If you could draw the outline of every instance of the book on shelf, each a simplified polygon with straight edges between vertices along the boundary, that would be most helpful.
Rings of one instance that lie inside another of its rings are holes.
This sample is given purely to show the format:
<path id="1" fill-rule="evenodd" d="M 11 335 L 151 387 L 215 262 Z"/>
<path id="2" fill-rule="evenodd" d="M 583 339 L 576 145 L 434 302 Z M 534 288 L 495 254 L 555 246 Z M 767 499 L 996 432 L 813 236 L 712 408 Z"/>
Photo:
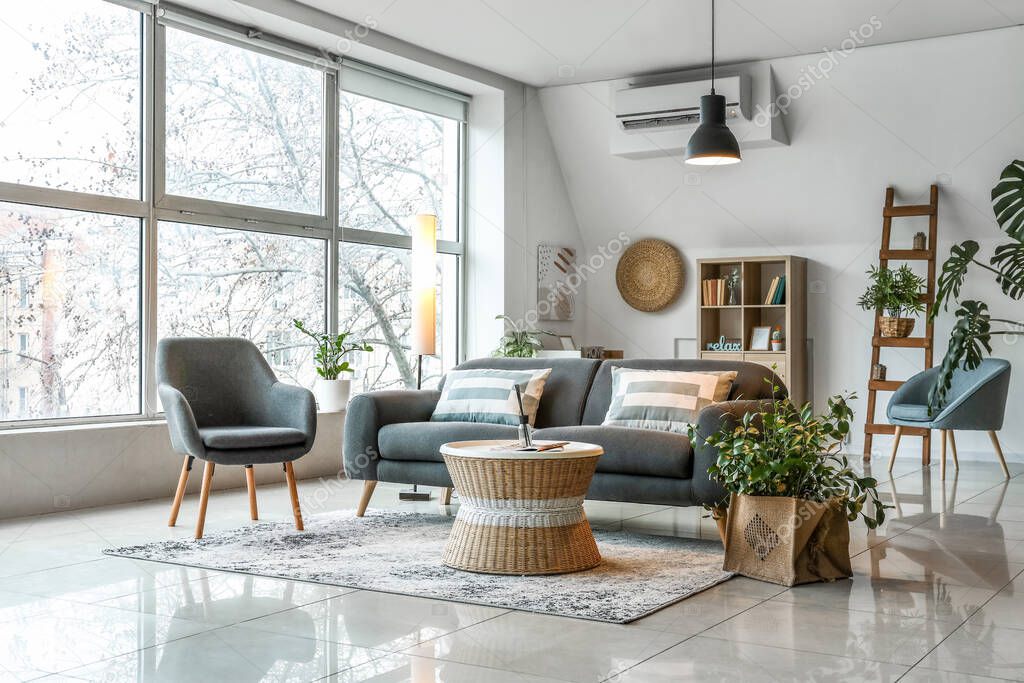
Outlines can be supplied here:
<path id="1" fill-rule="evenodd" d="M 785 303 L 786 278 L 784 274 L 779 278 L 779 282 L 775 296 L 772 303 L 776 305 L 781 305 Z"/>
<path id="2" fill-rule="evenodd" d="M 702 279 L 702 300 L 704 306 L 723 306 L 726 299 L 726 281 L 722 278 Z"/>

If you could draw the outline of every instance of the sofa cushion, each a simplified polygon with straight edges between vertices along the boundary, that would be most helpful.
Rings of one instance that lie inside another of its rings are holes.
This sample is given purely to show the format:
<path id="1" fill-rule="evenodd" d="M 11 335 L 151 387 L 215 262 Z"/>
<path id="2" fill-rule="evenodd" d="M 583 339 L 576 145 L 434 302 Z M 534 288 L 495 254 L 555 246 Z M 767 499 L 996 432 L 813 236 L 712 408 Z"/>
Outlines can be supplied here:
<path id="1" fill-rule="evenodd" d="M 453 370 L 446 376 L 439 400 L 431 417 L 431 421 L 492 423 L 516 426 L 520 424 L 520 405 L 517 399 L 516 388 L 521 392 L 522 410 L 528 418 L 530 425 L 534 424 L 538 407 L 542 397 L 545 383 L 551 372 L 550 368 L 530 370 L 486 369 Z"/>
<path id="2" fill-rule="evenodd" d="M 680 478 L 690 478 L 692 474 L 692 450 L 689 439 L 682 434 L 614 426 L 584 426 L 555 427 L 538 430 L 534 433 L 535 439 L 578 441 L 600 445 L 606 453 L 598 459 L 597 472 Z"/>
<path id="3" fill-rule="evenodd" d="M 927 405 L 903 403 L 899 404 L 894 404 L 888 407 L 888 415 L 889 419 L 919 422 L 928 422 L 932 420 L 932 416 L 929 415 Z"/>
<path id="4" fill-rule="evenodd" d="M 535 424 L 537 428 L 580 424 L 589 389 L 601 362 L 593 359 L 570 358 L 479 358 L 464 362 L 454 369 L 459 370 L 485 368 L 524 370 L 551 368 L 551 373 L 545 384 L 543 397 L 538 408 Z"/>
<path id="5" fill-rule="evenodd" d="M 686 434 L 691 424 L 695 423 L 697 414 L 706 406 L 724 401 L 728 396 L 737 371 L 703 373 L 660 370 L 642 370 L 616 367 L 613 371 L 613 397 L 607 414 L 602 424 L 606 426 L 619 426 L 672 432 Z"/>
<path id="6" fill-rule="evenodd" d="M 756 363 L 736 361 L 719 361 L 696 359 L 631 359 L 603 361 L 595 376 L 587 398 L 582 420 L 583 425 L 600 425 L 607 414 L 612 398 L 612 372 L 614 368 L 620 367 L 651 370 L 671 370 L 693 372 L 736 371 L 737 374 L 727 400 L 767 398 L 771 398 L 771 388 L 764 380 L 775 376 L 769 368 Z M 785 386 L 777 377 L 774 381 L 780 386 Z"/>
<path id="7" fill-rule="evenodd" d="M 225 450 L 268 448 L 305 443 L 306 435 L 301 430 L 290 428 L 254 426 L 222 426 L 199 428 L 200 436 L 205 446 L 212 449 Z"/>
<path id="8" fill-rule="evenodd" d="M 378 443 L 381 459 L 393 460 L 444 462 L 440 452 L 440 446 L 447 442 L 487 439 L 507 439 L 511 441 L 518 439 L 518 427 L 485 423 L 461 422 L 410 422 L 384 425 L 378 433 Z"/>

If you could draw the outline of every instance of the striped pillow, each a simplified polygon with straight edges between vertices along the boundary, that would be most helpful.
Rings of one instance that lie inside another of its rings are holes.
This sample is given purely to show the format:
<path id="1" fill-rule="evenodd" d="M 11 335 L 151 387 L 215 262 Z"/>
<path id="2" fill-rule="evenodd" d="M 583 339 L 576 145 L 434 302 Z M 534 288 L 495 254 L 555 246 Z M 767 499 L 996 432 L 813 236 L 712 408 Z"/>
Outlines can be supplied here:
<path id="1" fill-rule="evenodd" d="M 733 371 L 723 372 L 693 372 L 613 368 L 612 401 L 602 424 L 681 433 L 685 434 L 689 425 L 695 422 L 700 411 L 707 406 L 727 399 L 737 373 Z"/>
<path id="2" fill-rule="evenodd" d="M 522 393 L 523 406 L 531 425 L 533 425 L 545 383 L 552 370 L 546 369 L 518 371 L 490 369 L 456 370 L 449 372 L 445 378 L 441 397 L 431 417 L 431 421 L 479 422 L 512 425 L 519 425 L 519 411 L 514 388 L 518 384 Z"/>

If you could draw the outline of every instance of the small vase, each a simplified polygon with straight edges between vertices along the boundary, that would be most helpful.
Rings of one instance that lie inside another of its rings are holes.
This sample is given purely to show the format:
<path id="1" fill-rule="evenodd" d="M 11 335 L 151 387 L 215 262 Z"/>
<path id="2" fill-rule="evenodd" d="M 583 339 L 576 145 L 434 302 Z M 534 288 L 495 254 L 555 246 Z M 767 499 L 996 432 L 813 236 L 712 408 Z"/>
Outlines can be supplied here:
<path id="1" fill-rule="evenodd" d="M 727 305 L 734 306 L 739 305 L 738 292 L 738 287 L 730 287 L 729 289 Z"/>
<path id="2" fill-rule="evenodd" d="M 777 352 L 783 350 L 783 342 L 780 340 L 771 340 L 771 350 Z"/>
<path id="3" fill-rule="evenodd" d="M 320 412 L 340 412 L 345 411 L 349 400 L 351 379 L 338 379 L 332 380 L 317 378 L 313 388 L 313 392 Z"/>

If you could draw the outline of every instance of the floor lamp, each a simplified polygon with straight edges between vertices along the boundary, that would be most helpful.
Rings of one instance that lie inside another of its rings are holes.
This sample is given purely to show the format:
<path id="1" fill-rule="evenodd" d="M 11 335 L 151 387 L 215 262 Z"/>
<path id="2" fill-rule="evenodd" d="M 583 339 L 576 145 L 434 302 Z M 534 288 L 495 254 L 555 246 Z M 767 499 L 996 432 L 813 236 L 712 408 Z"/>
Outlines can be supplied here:
<path id="1" fill-rule="evenodd" d="M 437 216 L 429 214 L 419 214 L 414 217 L 412 228 L 411 273 L 411 299 L 412 313 L 410 334 L 411 338 L 411 351 L 417 358 L 417 389 L 422 389 L 423 356 L 433 356 L 436 352 L 436 244 Z M 430 500 L 430 491 L 421 492 L 415 484 L 412 489 L 399 491 L 399 499 L 405 501 L 423 501 Z"/>

